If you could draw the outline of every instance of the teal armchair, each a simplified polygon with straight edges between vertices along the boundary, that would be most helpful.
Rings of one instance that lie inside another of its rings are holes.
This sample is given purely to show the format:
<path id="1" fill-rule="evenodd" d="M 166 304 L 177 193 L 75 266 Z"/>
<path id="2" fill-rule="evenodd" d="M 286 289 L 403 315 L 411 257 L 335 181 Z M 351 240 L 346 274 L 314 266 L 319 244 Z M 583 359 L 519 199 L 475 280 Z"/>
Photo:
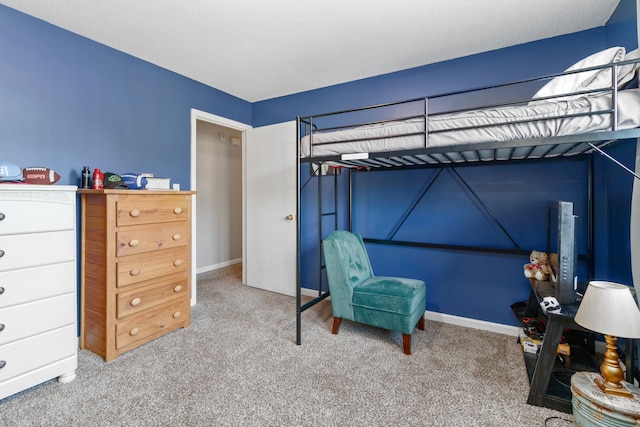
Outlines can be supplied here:
<path id="1" fill-rule="evenodd" d="M 416 325 L 422 331 L 425 326 L 424 318 L 426 295 L 425 284 L 423 280 L 394 277 L 379 277 L 374 275 L 362 238 L 359 234 L 341 230 L 333 232 L 322 242 L 332 306 L 333 316 L 332 333 L 337 335 L 342 319 L 345 319 L 402 333 L 404 354 L 411 355 L 411 336 Z"/>

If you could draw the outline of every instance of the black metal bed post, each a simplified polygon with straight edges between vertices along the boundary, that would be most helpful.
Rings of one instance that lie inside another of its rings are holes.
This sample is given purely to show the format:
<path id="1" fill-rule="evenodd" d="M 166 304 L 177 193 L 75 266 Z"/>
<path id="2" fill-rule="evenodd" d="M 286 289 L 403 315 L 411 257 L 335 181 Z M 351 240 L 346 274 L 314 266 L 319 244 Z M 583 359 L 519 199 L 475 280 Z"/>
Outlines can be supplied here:
<path id="1" fill-rule="evenodd" d="M 429 126 L 428 119 L 428 99 L 426 96 L 424 99 L 423 107 L 424 119 L 423 123 L 424 129 L 424 140 L 425 148 L 429 147 L 428 146 L 429 133 L 428 124 Z"/>
<path id="2" fill-rule="evenodd" d="M 296 344 L 301 345 L 301 260 L 301 232 L 300 215 L 301 211 L 300 204 L 300 194 L 301 190 L 300 183 L 300 170 L 301 124 L 301 120 L 300 115 L 296 117 L 297 130 L 296 134 L 297 144 L 297 153 L 296 160 L 297 164 L 296 179 L 296 253 Z"/>
<path id="3" fill-rule="evenodd" d="M 594 155 L 593 153 L 588 156 L 587 165 L 587 193 L 588 197 L 587 202 L 587 267 L 588 281 L 594 280 L 595 274 L 595 205 L 594 196 L 595 192 L 594 183 Z"/>
<path id="4" fill-rule="evenodd" d="M 352 189 L 352 173 L 353 169 L 349 167 L 348 172 L 348 196 L 347 217 L 348 231 L 353 232 L 352 215 L 352 200 L 353 196 Z"/>
<path id="5" fill-rule="evenodd" d="M 338 182 L 338 169 L 334 169 L 333 171 L 334 183 L 334 188 L 333 192 L 334 198 L 334 209 L 333 207 L 334 215 L 334 225 L 333 229 L 336 230 L 338 229 L 338 220 L 339 214 L 338 195 L 339 191 Z"/>
<path id="6" fill-rule="evenodd" d="M 322 171 L 324 164 L 319 162 L 317 169 L 317 180 L 318 184 L 317 188 L 318 194 L 317 200 L 318 204 L 317 209 L 318 226 L 317 224 L 318 240 L 318 253 L 317 257 L 318 273 L 317 284 L 318 282 L 318 293 L 320 294 L 321 287 L 322 281 L 322 237 L 323 229 L 322 225 L 323 219 L 323 212 L 322 205 L 323 207 L 322 180 Z"/>

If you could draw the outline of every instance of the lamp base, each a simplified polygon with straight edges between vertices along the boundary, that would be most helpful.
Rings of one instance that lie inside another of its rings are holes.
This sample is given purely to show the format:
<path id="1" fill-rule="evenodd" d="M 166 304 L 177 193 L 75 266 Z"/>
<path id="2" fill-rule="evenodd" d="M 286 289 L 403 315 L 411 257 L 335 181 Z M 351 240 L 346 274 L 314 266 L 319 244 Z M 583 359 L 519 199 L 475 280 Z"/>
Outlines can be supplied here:
<path id="1" fill-rule="evenodd" d="M 601 377 L 597 377 L 593 379 L 595 383 L 602 392 L 606 394 L 629 398 L 633 398 L 634 397 L 633 393 L 632 393 L 621 385 L 618 384 L 618 387 L 616 387 L 606 384 L 606 381 Z"/>
<path id="2" fill-rule="evenodd" d="M 604 334 L 606 346 L 604 354 L 604 359 L 600 367 L 601 377 L 596 377 L 595 382 L 599 389 L 606 394 L 630 398 L 634 396 L 628 390 L 623 387 L 622 382 L 624 378 L 624 373 L 620 366 L 619 357 L 617 351 L 617 337 Z"/>

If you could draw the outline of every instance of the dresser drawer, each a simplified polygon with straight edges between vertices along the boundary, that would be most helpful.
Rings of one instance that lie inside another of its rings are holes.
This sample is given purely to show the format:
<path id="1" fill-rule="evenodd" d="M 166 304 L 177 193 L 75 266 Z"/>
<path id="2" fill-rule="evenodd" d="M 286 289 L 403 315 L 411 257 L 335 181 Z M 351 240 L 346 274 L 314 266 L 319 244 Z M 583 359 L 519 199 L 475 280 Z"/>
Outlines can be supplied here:
<path id="1" fill-rule="evenodd" d="M 75 260 L 76 253 L 76 237 L 75 230 L 17 235 L 0 236 L 0 250 L 2 254 L 0 257 L 0 271 L 4 271 L 44 265 L 71 261 Z"/>
<path id="2" fill-rule="evenodd" d="M 189 323 L 190 311 L 189 302 L 185 300 L 178 300 L 176 302 L 164 305 L 142 312 L 138 315 L 119 323 L 116 328 L 116 348 L 121 349 L 138 341 L 144 340 L 157 334 L 175 327 L 185 322 Z"/>
<path id="3" fill-rule="evenodd" d="M 76 291 L 76 262 L 71 261 L 63 263 L 23 269 L 0 272 L 0 309 L 6 307 L 29 302 Z"/>
<path id="4" fill-rule="evenodd" d="M 75 229 L 75 193 L 53 192 L 45 196 L 31 191 L 33 200 L 21 201 L 6 201 L 5 198 L 10 196 L 5 192 L 0 192 L 0 219 L 0 235 Z"/>
<path id="5" fill-rule="evenodd" d="M 59 360 L 69 357 L 75 357 L 77 353 L 77 329 L 75 325 L 70 325 L 62 328 L 0 346 L 0 365 L 4 365 L 0 370 L 0 387 L 4 381 L 42 367 Z"/>
<path id="6" fill-rule="evenodd" d="M 176 273 L 187 272 L 189 265 L 189 258 L 188 249 L 185 245 L 177 248 L 172 248 L 154 253 L 153 257 L 143 254 L 135 255 L 119 258 L 117 262 L 117 286 L 120 287 L 149 280 L 167 276 Z"/>
<path id="7" fill-rule="evenodd" d="M 116 203 L 116 209 L 117 213 L 116 220 L 117 226 L 121 226 L 176 221 L 184 221 L 189 214 L 190 206 L 190 199 L 187 197 L 177 197 L 173 195 L 145 195 L 145 197 L 133 196 L 120 196 Z"/>
<path id="8" fill-rule="evenodd" d="M 75 294 L 72 293 L 33 302 L 0 309 L 0 345 L 4 344 L 64 326 L 75 324 L 77 315 Z"/>
<path id="9" fill-rule="evenodd" d="M 160 281 L 148 286 L 138 287 L 129 291 L 122 292 L 117 295 L 117 317 L 120 318 L 136 313 L 167 302 L 177 298 L 189 299 L 186 273 L 177 277 Z"/>
<path id="10" fill-rule="evenodd" d="M 187 224 L 184 222 L 165 223 L 135 227 L 125 227 L 116 232 L 117 245 L 116 254 L 119 257 L 175 247 L 188 245 L 189 239 Z"/>

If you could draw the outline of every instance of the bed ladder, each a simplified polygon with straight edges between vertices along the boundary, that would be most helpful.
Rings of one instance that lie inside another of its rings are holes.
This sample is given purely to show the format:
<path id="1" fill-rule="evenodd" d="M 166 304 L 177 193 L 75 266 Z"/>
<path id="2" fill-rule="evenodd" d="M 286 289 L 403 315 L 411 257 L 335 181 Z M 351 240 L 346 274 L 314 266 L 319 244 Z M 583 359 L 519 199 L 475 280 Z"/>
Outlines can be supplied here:
<path id="1" fill-rule="evenodd" d="M 318 253 L 317 257 L 318 273 L 317 281 L 318 287 L 318 293 L 316 297 L 304 304 L 302 302 L 300 271 L 298 271 L 296 323 L 296 344 L 301 346 L 301 316 L 303 312 L 330 296 L 329 290 L 323 292 L 323 273 L 326 267 L 323 261 L 322 241 L 325 236 L 325 231 L 323 226 L 324 218 L 333 218 L 333 225 L 331 231 L 338 230 L 338 177 L 340 174 L 340 170 L 322 162 L 317 164 L 310 164 L 310 176 L 299 189 L 300 194 L 313 178 L 317 178 L 317 190 L 318 194 L 317 201 L 317 221 L 318 243 L 317 249 Z M 326 177 L 333 177 L 333 209 L 328 211 L 323 210 L 323 182 Z M 298 242 L 298 270 L 300 267 L 300 242 Z"/>

